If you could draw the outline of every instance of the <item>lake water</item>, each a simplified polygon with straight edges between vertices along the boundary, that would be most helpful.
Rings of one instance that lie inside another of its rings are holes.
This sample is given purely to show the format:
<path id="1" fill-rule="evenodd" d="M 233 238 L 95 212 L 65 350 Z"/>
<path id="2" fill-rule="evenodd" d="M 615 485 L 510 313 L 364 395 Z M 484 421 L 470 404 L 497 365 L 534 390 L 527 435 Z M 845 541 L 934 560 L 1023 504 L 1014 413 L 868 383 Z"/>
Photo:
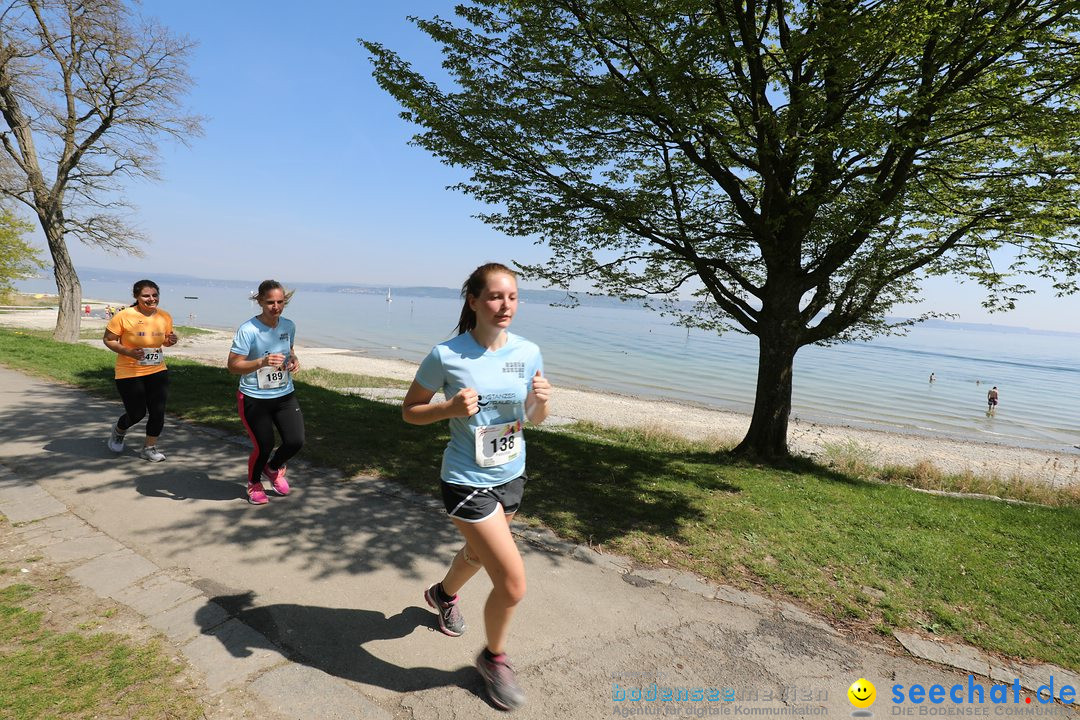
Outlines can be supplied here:
<path id="1" fill-rule="evenodd" d="M 803 420 L 998 442 L 1054 450 L 1072 450 L 1080 441 L 1080 336 L 917 326 L 909 335 L 825 348 L 805 347 L 797 354 L 794 371 L 793 414 Z M 543 351 L 547 373 L 554 383 L 640 396 L 672 399 L 748 413 L 752 409 L 757 359 L 757 338 L 730 333 L 721 335 L 671 326 L 659 314 L 633 307 L 579 307 L 573 309 L 523 302 L 512 330 L 537 343 Z M 432 345 L 451 336 L 460 310 L 460 300 L 395 294 L 390 304 L 380 295 L 298 291 L 285 314 L 297 323 L 299 343 L 344 348 L 372 355 L 419 362 Z M 231 284 L 162 285 L 162 306 L 177 323 L 232 330 L 258 310 L 246 297 L 251 289 Z M 83 279 L 84 297 L 121 302 L 130 297 L 130 281 Z M 987 390 L 996 384 L 1002 400 L 994 418 L 985 415 Z M 18 282 L 25 292 L 56 292 L 50 279 Z M 937 382 L 927 382 L 932 371 Z"/>

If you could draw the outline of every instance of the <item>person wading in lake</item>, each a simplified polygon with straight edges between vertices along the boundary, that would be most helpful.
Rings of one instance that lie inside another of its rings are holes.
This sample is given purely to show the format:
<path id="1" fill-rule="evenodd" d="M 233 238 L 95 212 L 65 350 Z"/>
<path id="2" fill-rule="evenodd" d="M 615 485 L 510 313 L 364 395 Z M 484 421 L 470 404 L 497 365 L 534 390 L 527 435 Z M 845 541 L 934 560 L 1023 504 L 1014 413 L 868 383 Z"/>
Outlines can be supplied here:
<path id="1" fill-rule="evenodd" d="M 988 407 L 987 414 L 989 415 L 993 415 L 998 404 L 999 395 L 997 386 L 993 386 L 991 390 L 988 391 L 987 398 Z"/>
<path id="2" fill-rule="evenodd" d="M 543 375 L 543 362 L 537 345 L 507 331 L 519 305 L 516 275 L 504 265 L 491 262 L 476 269 L 461 288 L 464 301 L 456 337 L 434 347 L 422 362 L 402 404 L 403 420 L 420 426 L 449 419 L 450 440 L 442 456 L 441 489 L 446 512 L 465 540 L 442 581 L 424 591 L 425 601 L 438 612 L 438 629 L 450 636 L 460 636 L 465 628 L 456 593 L 483 567 L 494 586 L 483 607 L 487 645 L 475 661 L 492 702 L 501 709 L 512 710 L 524 704 L 525 696 L 505 653 L 510 621 L 526 590 L 524 563 L 510 530 L 510 522 L 520 507 L 526 482 L 523 419 L 537 425 L 547 417 L 551 385 Z M 442 391 L 445 401 L 431 402 L 437 391 Z"/>

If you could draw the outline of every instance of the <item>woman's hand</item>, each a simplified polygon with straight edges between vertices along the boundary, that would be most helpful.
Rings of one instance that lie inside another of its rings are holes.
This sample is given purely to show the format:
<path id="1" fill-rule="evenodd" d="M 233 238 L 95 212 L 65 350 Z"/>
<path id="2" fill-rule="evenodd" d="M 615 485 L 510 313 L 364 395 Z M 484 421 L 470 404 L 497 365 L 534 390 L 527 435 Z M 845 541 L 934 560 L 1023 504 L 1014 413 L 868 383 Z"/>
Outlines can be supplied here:
<path id="1" fill-rule="evenodd" d="M 552 387 L 550 383 L 546 377 L 542 376 L 541 372 L 538 370 L 532 381 L 532 390 L 530 395 L 534 402 L 544 405 L 549 401 L 551 395 Z"/>
<path id="2" fill-rule="evenodd" d="M 162 344 L 166 347 L 170 347 L 176 345 L 178 342 L 178 337 L 174 332 L 170 332 L 166 334 L 164 343 Z"/>
<path id="3" fill-rule="evenodd" d="M 273 367 L 282 369 L 285 364 L 287 359 L 285 355 L 281 353 L 270 353 L 264 357 L 263 367 Z"/>
<path id="4" fill-rule="evenodd" d="M 291 373 L 295 373 L 298 369 L 300 364 L 298 358 L 295 354 L 290 354 L 287 364 L 287 370 Z"/>
<path id="5" fill-rule="evenodd" d="M 532 379 L 532 389 L 527 395 L 525 404 L 526 416 L 531 423 L 540 424 L 549 416 L 548 403 L 551 396 L 552 386 L 546 377 L 538 370 Z"/>
<path id="6" fill-rule="evenodd" d="M 469 417 L 477 413 L 479 408 L 478 404 L 479 396 L 476 390 L 472 388 L 464 388 L 454 395 L 449 401 L 451 416 L 456 417 Z"/>

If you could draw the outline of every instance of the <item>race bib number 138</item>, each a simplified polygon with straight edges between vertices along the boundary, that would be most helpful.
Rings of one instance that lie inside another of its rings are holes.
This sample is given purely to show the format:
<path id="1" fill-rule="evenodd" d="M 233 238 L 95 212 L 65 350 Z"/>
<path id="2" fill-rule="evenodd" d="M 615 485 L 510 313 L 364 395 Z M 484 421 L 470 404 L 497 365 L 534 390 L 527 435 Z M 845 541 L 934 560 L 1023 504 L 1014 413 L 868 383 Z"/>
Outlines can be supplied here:
<path id="1" fill-rule="evenodd" d="M 492 467 L 508 463 L 516 459 L 520 456 L 524 446 L 523 430 L 520 421 L 510 423 L 494 425 L 480 426 L 475 429 L 475 460 L 480 467 Z"/>

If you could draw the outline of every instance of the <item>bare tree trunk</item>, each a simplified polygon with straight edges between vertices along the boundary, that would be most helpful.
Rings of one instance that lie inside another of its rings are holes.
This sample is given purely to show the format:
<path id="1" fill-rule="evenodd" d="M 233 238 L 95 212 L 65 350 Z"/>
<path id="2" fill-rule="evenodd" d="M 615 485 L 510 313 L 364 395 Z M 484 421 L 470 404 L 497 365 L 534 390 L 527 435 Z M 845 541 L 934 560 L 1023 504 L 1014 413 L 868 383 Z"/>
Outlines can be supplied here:
<path id="1" fill-rule="evenodd" d="M 776 459 L 788 457 L 787 435 L 791 403 L 793 362 L 798 347 L 779 333 L 763 333 L 759 340 L 759 360 L 755 402 L 752 418 L 747 434 L 733 452 L 738 455 L 766 459 Z"/>
<path id="2" fill-rule="evenodd" d="M 59 301 L 57 322 L 53 334 L 54 339 L 64 342 L 74 343 L 79 341 L 81 319 L 80 308 L 82 299 L 81 284 L 65 243 L 62 229 L 54 224 L 50 224 L 46 229 L 46 237 L 54 263 L 54 276 L 58 291 Z"/>

